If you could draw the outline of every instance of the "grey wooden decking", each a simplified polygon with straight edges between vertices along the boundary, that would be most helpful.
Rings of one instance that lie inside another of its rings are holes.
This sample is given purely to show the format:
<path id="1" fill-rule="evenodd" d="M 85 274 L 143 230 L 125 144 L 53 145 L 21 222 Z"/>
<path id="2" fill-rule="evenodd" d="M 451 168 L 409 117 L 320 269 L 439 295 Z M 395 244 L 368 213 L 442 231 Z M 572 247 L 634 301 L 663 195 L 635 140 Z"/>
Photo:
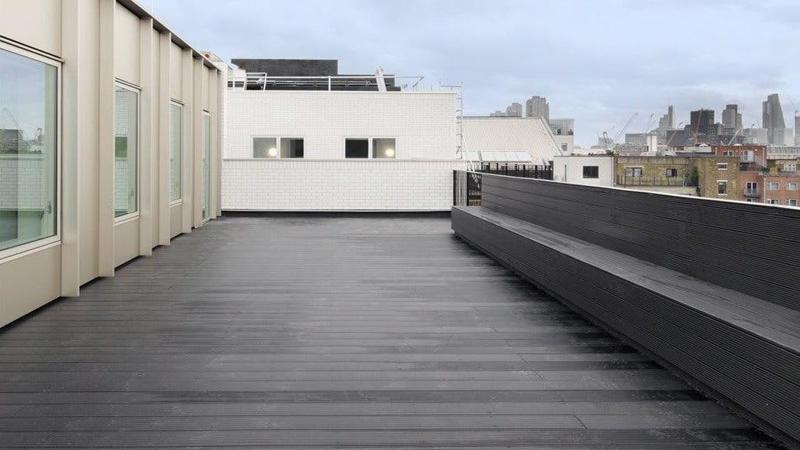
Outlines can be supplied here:
<path id="1" fill-rule="evenodd" d="M 453 237 L 446 217 L 277 217 L 226 217 L 120 269 L 115 279 L 103 279 L 83 288 L 81 298 L 60 301 L 0 331 L 0 446 L 114 447 L 199 446 L 242 447 L 328 447 L 621 448 L 780 448 L 751 426 L 705 398 L 648 360 Z"/>

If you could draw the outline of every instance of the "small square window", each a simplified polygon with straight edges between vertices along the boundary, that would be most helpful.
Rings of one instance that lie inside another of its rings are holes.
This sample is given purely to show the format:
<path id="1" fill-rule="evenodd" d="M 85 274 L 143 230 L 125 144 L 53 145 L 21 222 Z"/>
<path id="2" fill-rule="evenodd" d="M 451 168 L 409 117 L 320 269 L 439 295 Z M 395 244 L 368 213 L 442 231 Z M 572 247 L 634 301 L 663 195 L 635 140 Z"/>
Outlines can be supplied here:
<path id="1" fill-rule="evenodd" d="M 629 167 L 625 168 L 625 176 L 630 177 L 640 177 L 643 175 L 643 171 L 642 167 Z"/>
<path id="2" fill-rule="evenodd" d="M 718 194 L 721 195 L 727 195 L 727 186 L 728 182 L 726 181 L 719 181 L 717 182 L 718 186 Z"/>
<path id="3" fill-rule="evenodd" d="M 253 137 L 253 152 L 252 154 L 253 158 L 267 158 L 274 159 L 278 157 L 277 138 L 271 137 Z"/>
<path id="4" fill-rule="evenodd" d="M 590 179 L 595 179 L 599 178 L 599 166 L 583 166 L 583 178 L 585 179 L 589 178 Z"/>
<path id="5" fill-rule="evenodd" d="M 794 182 L 789 182 L 791 183 L 787 183 L 787 190 L 792 191 L 797 191 L 798 189 L 798 183 Z"/>
<path id="6" fill-rule="evenodd" d="M 773 191 L 778 191 L 780 188 L 780 184 L 777 182 L 769 182 L 768 185 L 768 190 Z"/>
<path id="7" fill-rule="evenodd" d="M 345 139 L 345 158 L 369 158 L 369 143 L 368 139 Z"/>
<path id="8" fill-rule="evenodd" d="M 717 170 L 721 171 L 725 171 L 728 170 L 728 163 L 717 163 Z"/>
<path id="9" fill-rule="evenodd" d="M 792 206 L 796 207 L 798 205 L 798 201 L 795 199 L 789 199 L 787 203 L 789 205 L 787 206 Z"/>
<path id="10" fill-rule="evenodd" d="M 373 158 L 382 159 L 396 159 L 396 140 L 393 138 L 375 138 L 372 140 Z"/>
<path id="11" fill-rule="evenodd" d="M 665 169 L 665 177 L 671 178 L 676 177 L 677 177 L 677 169 L 675 168 L 669 168 Z"/>
<path id="12" fill-rule="evenodd" d="M 304 140 L 301 138 L 281 138 L 280 143 L 280 158 L 304 158 Z"/>

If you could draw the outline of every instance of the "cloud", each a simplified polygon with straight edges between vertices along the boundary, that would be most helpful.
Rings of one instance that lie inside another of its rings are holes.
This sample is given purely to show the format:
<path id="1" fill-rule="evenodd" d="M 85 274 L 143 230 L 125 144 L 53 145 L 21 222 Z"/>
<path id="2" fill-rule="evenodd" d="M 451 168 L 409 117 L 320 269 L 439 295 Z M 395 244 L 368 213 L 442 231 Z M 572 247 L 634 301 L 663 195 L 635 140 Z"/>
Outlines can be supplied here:
<path id="1" fill-rule="evenodd" d="M 800 71 L 794 27 L 800 18 L 800 2 L 769 0 L 707 0 L 700 2 L 689 0 L 542 0 L 456 1 L 452 0 L 389 2 L 358 0 L 285 2 L 256 0 L 151 0 L 153 11 L 195 47 L 211 50 L 227 59 L 239 57 L 337 58 L 343 72 L 371 73 L 379 65 L 396 74 L 424 74 L 429 81 L 465 83 L 465 109 L 468 114 L 486 114 L 537 94 L 549 97 L 552 116 L 575 117 L 578 144 L 591 145 L 602 131 L 621 126 L 636 111 L 641 119 L 633 123 L 630 131 L 641 131 L 650 113 L 661 115 L 669 104 L 675 104 L 681 120 L 688 119 L 688 110 L 703 107 L 721 110 L 726 103 L 741 103 L 745 123 L 760 122 L 760 102 L 768 93 L 781 92 L 787 113 L 799 87 L 794 74 Z"/>

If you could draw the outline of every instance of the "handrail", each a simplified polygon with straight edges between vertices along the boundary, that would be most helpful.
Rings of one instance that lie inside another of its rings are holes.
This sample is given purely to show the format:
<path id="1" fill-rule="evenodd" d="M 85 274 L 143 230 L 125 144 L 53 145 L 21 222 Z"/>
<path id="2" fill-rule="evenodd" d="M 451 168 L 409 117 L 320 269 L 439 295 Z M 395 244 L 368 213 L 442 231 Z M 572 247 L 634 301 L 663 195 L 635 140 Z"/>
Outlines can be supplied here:
<path id="1" fill-rule="evenodd" d="M 267 90 L 267 86 L 301 86 L 305 84 L 315 86 L 327 86 L 328 92 L 335 86 L 362 86 L 359 81 L 364 81 L 363 86 L 379 86 L 379 79 L 402 80 L 412 80 L 399 88 L 415 90 L 425 77 L 421 75 L 382 75 L 324 75 L 302 76 L 271 76 L 264 72 L 248 72 L 243 75 L 231 75 L 228 79 L 228 88 L 237 89 L 248 89 L 248 87 L 255 87 L 261 90 Z"/>

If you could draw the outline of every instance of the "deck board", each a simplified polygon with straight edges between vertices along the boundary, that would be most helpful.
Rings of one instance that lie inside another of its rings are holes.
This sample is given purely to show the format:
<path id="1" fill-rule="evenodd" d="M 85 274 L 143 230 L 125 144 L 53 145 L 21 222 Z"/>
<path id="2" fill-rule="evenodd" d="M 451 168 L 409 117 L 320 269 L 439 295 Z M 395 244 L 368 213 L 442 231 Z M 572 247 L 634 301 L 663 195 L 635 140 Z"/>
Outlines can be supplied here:
<path id="1" fill-rule="evenodd" d="M 271 217 L 225 217 L 121 268 L 114 279 L 102 279 L 83 287 L 80 298 L 61 300 L 0 331 L 0 446 L 117 447 L 189 446 L 347 448 L 492 447 L 547 448 L 781 448 L 767 437 L 644 357 L 453 237 L 447 217 L 275 216 Z"/>

